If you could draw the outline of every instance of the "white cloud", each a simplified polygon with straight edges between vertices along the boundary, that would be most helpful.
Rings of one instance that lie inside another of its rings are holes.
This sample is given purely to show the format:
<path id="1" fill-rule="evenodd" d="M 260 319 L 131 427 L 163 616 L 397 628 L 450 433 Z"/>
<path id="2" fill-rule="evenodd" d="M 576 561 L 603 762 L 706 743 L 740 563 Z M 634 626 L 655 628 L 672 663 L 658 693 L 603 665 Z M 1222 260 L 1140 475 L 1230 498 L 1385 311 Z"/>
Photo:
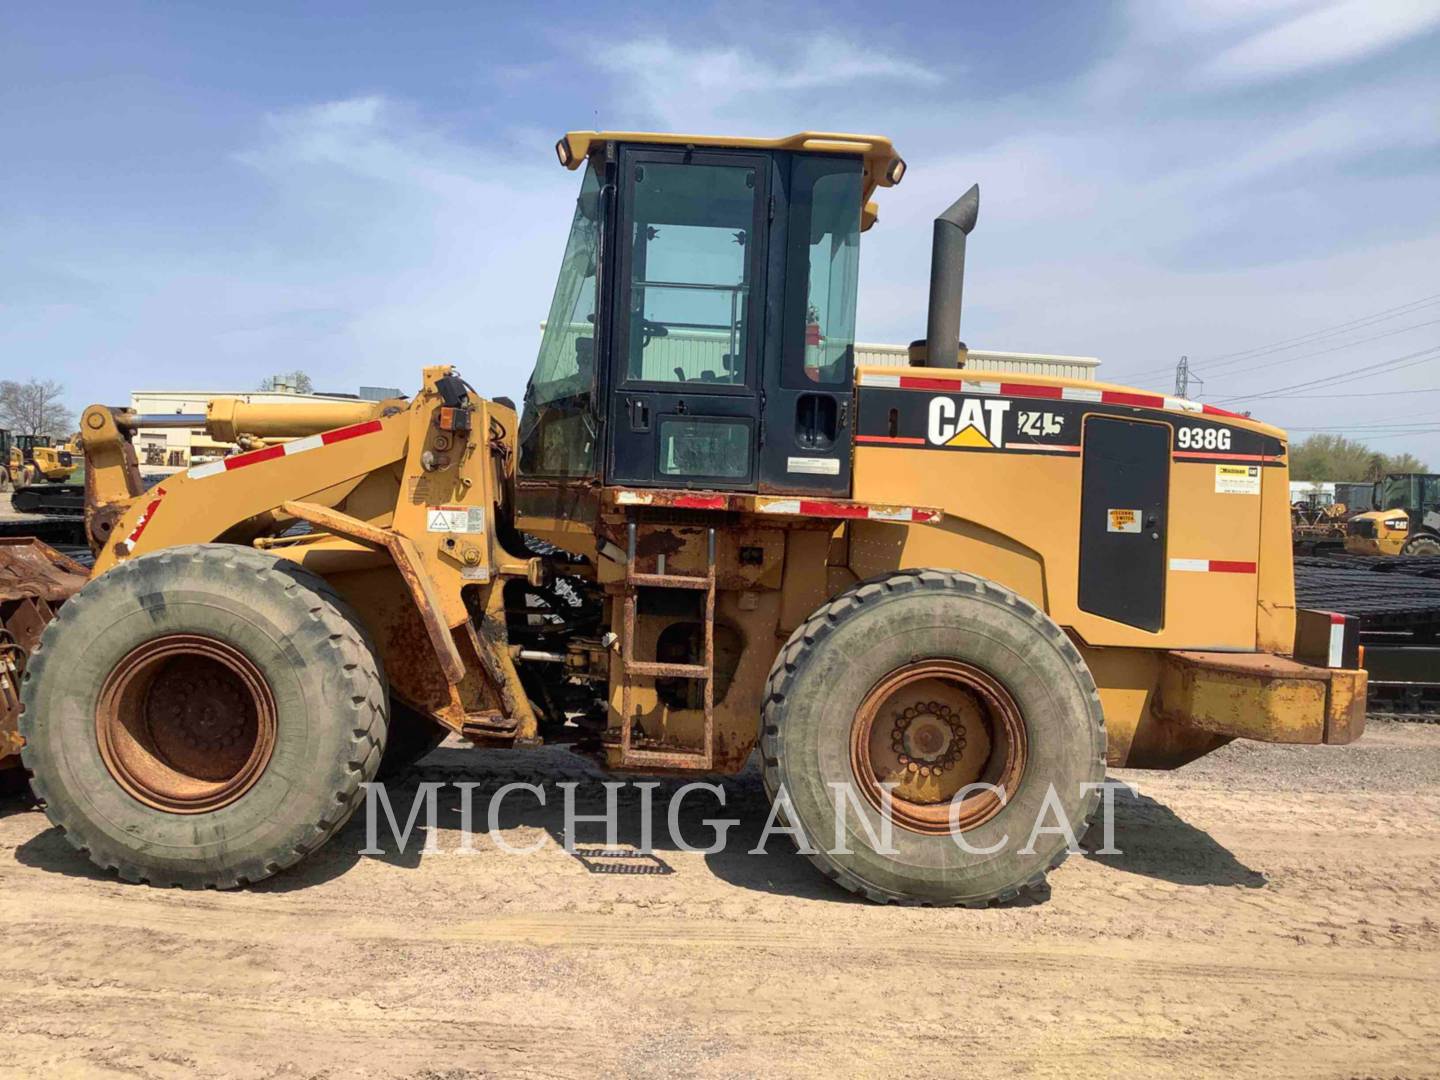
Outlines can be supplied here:
<path id="1" fill-rule="evenodd" d="M 1283 99 L 1263 87 L 1194 95 L 1192 72 L 1224 51 L 1332 8 L 1278 1 L 1258 8 L 1169 5 L 1117 37 L 1107 59 L 1124 92 L 1093 94 L 1094 70 L 1069 83 L 1034 83 L 1001 98 L 979 80 L 944 79 L 937 65 L 815 28 L 808 46 L 796 37 L 765 46 L 713 37 L 699 50 L 675 37 L 587 41 L 585 52 L 560 65 L 554 93 L 596 103 L 607 126 L 656 126 L 772 135 L 806 127 L 855 127 L 891 135 L 912 166 L 902 187 L 880 193 L 881 223 L 864 241 L 859 333 L 862 339 L 903 342 L 923 332 L 931 217 L 976 179 L 984 190 L 979 227 L 970 244 L 964 337 L 977 347 L 1100 355 L 1110 375 L 1165 366 L 1188 352 L 1203 376 L 1206 357 L 1302 333 L 1421 296 L 1440 256 L 1440 207 L 1434 202 L 1437 72 L 1412 65 L 1366 81 L 1320 80 Z M 131 370 L 153 383 L 249 386 L 274 370 L 307 369 L 324 388 L 413 384 L 423 364 L 455 361 L 484 392 L 517 395 L 529 370 L 559 261 L 578 178 L 553 164 L 553 132 L 527 126 L 467 132 L 379 93 L 280 110 L 229 163 L 247 199 L 234 218 L 158 249 L 107 228 L 103 215 L 73 223 L 72 232 L 10 236 L 19 262 L 73 281 L 65 305 L 22 302 L 0 322 L 0 352 L 86 358 L 71 380 L 123 383 Z M 1217 398 L 1395 356 L 1436 341 L 1433 329 L 1318 359 L 1303 372 L 1227 371 L 1206 389 Z M 1285 423 L 1324 422 L 1331 402 L 1268 403 L 1264 414 Z M 1438 385 L 1423 366 L 1385 379 L 1382 389 Z M 1374 420 L 1389 398 L 1356 406 L 1356 421 Z M 1440 466 L 1440 436 L 1415 446 Z M 506 118 L 530 126 L 538 112 Z"/>
<path id="2" fill-rule="evenodd" d="M 1278 16 L 1300 8 L 1315 8 L 1325 0 L 1131 0 L 1126 15 L 1132 31 L 1138 38 L 1154 42 L 1237 30 L 1274 20 Z"/>
<path id="3" fill-rule="evenodd" d="M 822 32 L 776 42 L 776 58 L 772 60 L 748 48 L 737 46 L 697 48 L 692 44 L 680 46 L 661 36 L 618 42 L 589 53 L 597 67 L 621 80 L 623 104 L 678 130 L 690 130 L 737 105 L 766 108 L 766 99 L 780 93 L 831 89 L 867 82 L 917 87 L 932 86 L 942 81 L 944 76 L 918 61 L 858 45 L 843 36 Z"/>
<path id="4" fill-rule="evenodd" d="M 273 113 L 266 118 L 267 139 L 260 147 L 240 153 L 237 159 L 279 179 L 302 168 L 334 168 L 369 179 L 446 198 L 482 197 L 485 190 L 484 179 L 499 166 L 474 150 L 426 128 L 415 117 L 380 95 L 369 95 Z"/>
<path id="5" fill-rule="evenodd" d="M 1440 5 L 1431 0 L 1344 0 L 1302 14 L 1261 31 L 1224 50 L 1201 67 L 1199 73 L 1203 80 L 1224 84 L 1267 80 L 1359 61 L 1440 26 Z"/>

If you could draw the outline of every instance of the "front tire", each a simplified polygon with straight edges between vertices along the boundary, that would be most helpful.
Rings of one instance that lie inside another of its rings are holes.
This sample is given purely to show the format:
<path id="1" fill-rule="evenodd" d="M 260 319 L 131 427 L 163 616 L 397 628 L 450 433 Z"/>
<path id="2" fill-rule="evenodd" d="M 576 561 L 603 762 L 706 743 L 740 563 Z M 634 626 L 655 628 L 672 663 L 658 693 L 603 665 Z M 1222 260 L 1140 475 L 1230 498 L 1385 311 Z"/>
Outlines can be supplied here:
<path id="1" fill-rule="evenodd" d="M 385 745 L 387 688 L 373 646 L 357 616 L 323 579 L 272 555 L 230 545 L 208 544 L 173 548 L 124 562 L 90 583 L 60 608 L 27 665 L 22 687 L 22 758 L 47 814 L 72 845 L 127 880 L 191 887 L 230 888 L 260 880 L 296 863 L 325 842 L 350 818 L 378 767 Z"/>
<path id="2" fill-rule="evenodd" d="M 1428 535 L 1414 536 L 1402 549 L 1401 554 L 1409 556 L 1431 556 L 1440 555 L 1440 539 Z"/>
<path id="3" fill-rule="evenodd" d="M 1082 835 L 1098 803 L 1105 756 L 1103 714 L 1095 684 L 1079 653 L 1058 626 L 1034 605 L 996 583 L 949 570 L 906 570 L 859 584 L 822 607 L 794 632 L 772 667 L 764 710 L 761 743 L 765 788 L 807 840 L 811 860 L 840 885 L 875 901 L 976 906 L 1009 899 L 1043 882 L 1044 874 L 1069 853 L 1065 836 L 1044 832 L 1025 850 L 1048 798 L 1057 802 L 1077 838 Z M 883 836 L 881 784 L 895 783 L 890 800 L 893 852 L 882 851 L 869 835 Z M 861 796 L 851 798 L 837 844 L 837 806 L 847 788 Z M 956 842 L 956 832 L 973 848 L 986 854 L 970 854 Z M 990 788 L 965 789 L 980 782 L 1005 791 L 1003 800 Z"/>

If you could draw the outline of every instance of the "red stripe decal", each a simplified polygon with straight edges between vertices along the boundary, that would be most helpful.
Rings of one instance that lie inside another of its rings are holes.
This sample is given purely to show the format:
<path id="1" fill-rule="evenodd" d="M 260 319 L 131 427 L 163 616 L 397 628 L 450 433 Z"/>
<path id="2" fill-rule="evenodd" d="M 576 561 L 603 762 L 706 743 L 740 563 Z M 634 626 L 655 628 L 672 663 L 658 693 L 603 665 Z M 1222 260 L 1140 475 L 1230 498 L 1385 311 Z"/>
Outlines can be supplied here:
<path id="1" fill-rule="evenodd" d="M 156 487 L 155 492 L 156 496 L 147 506 L 137 522 L 136 526 L 122 543 L 131 549 L 138 541 L 156 512 L 166 492 L 163 487 Z"/>
<path id="2" fill-rule="evenodd" d="M 868 516 L 868 507 L 850 504 L 805 500 L 801 499 L 799 513 L 805 515 L 857 518 L 864 518 Z"/>
<path id="3" fill-rule="evenodd" d="M 1198 459 L 1219 459 L 1239 461 L 1249 461 L 1262 462 L 1279 460 L 1279 456 L 1258 454 L 1243 454 L 1206 451 L 1175 451 L 1173 456 L 1177 458 Z"/>
<path id="4" fill-rule="evenodd" d="M 1209 560 L 1210 572 L 1254 574 L 1257 569 L 1256 563 L 1252 562 Z"/>
<path id="5" fill-rule="evenodd" d="M 1345 614 L 1333 613 L 1328 614 L 1332 625 L 1343 625 L 1346 620 Z"/>
<path id="6" fill-rule="evenodd" d="M 1118 391 L 1102 391 L 1102 403 L 1117 404 L 1151 408 L 1164 408 L 1164 398 L 1156 395 L 1133 393 Z"/>
<path id="7" fill-rule="evenodd" d="M 901 388 L 935 390 L 956 393 L 962 392 L 962 379 L 940 379 L 906 376 L 900 376 L 900 384 Z"/>
<path id="8" fill-rule="evenodd" d="M 1001 382 L 1000 388 L 1001 394 L 1035 398 L 1062 399 L 1062 388 L 1057 386 L 1048 386 L 1006 383 Z"/>
<path id="9" fill-rule="evenodd" d="M 264 448 L 224 459 L 225 470 L 229 471 L 276 458 L 285 456 L 285 450 L 283 444 Z"/>
<path id="10" fill-rule="evenodd" d="M 869 443 L 903 445 L 925 445 L 926 439 L 917 437 L 883 436 L 873 435 L 856 435 L 856 442 Z"/>
<path id="11" fill-rule="evenodd" d="M 1204 414 L 1224 416 L 1234 418 L 1242 418 L 1249 419 L 1246 416 L 1208 404 L 1204 404 L 1201 409 Z"/>
<path id="12" fill-rule="evenodd" d="M 383 429 L 380 420 L 372 420 L 322 433 L 321 440 L 324 445 L 328 445 L 371 433 L 377 433 Z"/>
<path id="13" fill-rule="evenodd" d="M 678 508 L 709 509 L 725 509 L 729 503 L 725 495 L 712 496 L 682 495 L 674 498 L 673 505 Z"/>

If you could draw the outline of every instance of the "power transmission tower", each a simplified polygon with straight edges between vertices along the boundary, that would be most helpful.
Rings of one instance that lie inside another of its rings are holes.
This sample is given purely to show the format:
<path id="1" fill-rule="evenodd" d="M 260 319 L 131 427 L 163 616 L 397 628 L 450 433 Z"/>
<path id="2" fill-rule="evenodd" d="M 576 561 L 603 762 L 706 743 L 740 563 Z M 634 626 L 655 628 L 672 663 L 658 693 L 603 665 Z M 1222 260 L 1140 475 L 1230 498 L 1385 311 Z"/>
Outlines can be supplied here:
<path id="1" fill-rule="evenodd" d="M 1195 375 L 1190 369 L 1187 356 L 1182 354 L 1176 368 L 1174 396 L 1185 399 L 1190 398 L 1190 384 L 1195 383 L 1198 392 L 1203 390 L 1204 380 Z"/>

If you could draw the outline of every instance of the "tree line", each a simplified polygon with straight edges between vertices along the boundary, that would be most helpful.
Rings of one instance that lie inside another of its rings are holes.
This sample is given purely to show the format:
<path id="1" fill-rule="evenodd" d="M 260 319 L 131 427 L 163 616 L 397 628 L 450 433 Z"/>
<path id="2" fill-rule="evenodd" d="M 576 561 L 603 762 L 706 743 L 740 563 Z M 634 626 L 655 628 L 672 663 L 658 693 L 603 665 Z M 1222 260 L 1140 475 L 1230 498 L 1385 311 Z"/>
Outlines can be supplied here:
<path id="1" fill-rule="evenodd" d="M 73 413 L 63 405 L 64 386 L 56 381 L 33 379 L 23 382 L 8 380 L 0 381 L 0 427 L 25 436 L 48 435 L 61 440 L 73 432 L 75 422 Z"/>
<path id="2" fill-rule="evenodd" d="M 1379 480 L 1389 473 L 1428 473 L 1427 465 L 1410 453 L 1387 454 L 1376 451 L 1360 442 L 1336 434 L 1318 433 L 1290 445 L 1290 475 L 1292 480 L 1319 482 L 1363 482 Z"/>

